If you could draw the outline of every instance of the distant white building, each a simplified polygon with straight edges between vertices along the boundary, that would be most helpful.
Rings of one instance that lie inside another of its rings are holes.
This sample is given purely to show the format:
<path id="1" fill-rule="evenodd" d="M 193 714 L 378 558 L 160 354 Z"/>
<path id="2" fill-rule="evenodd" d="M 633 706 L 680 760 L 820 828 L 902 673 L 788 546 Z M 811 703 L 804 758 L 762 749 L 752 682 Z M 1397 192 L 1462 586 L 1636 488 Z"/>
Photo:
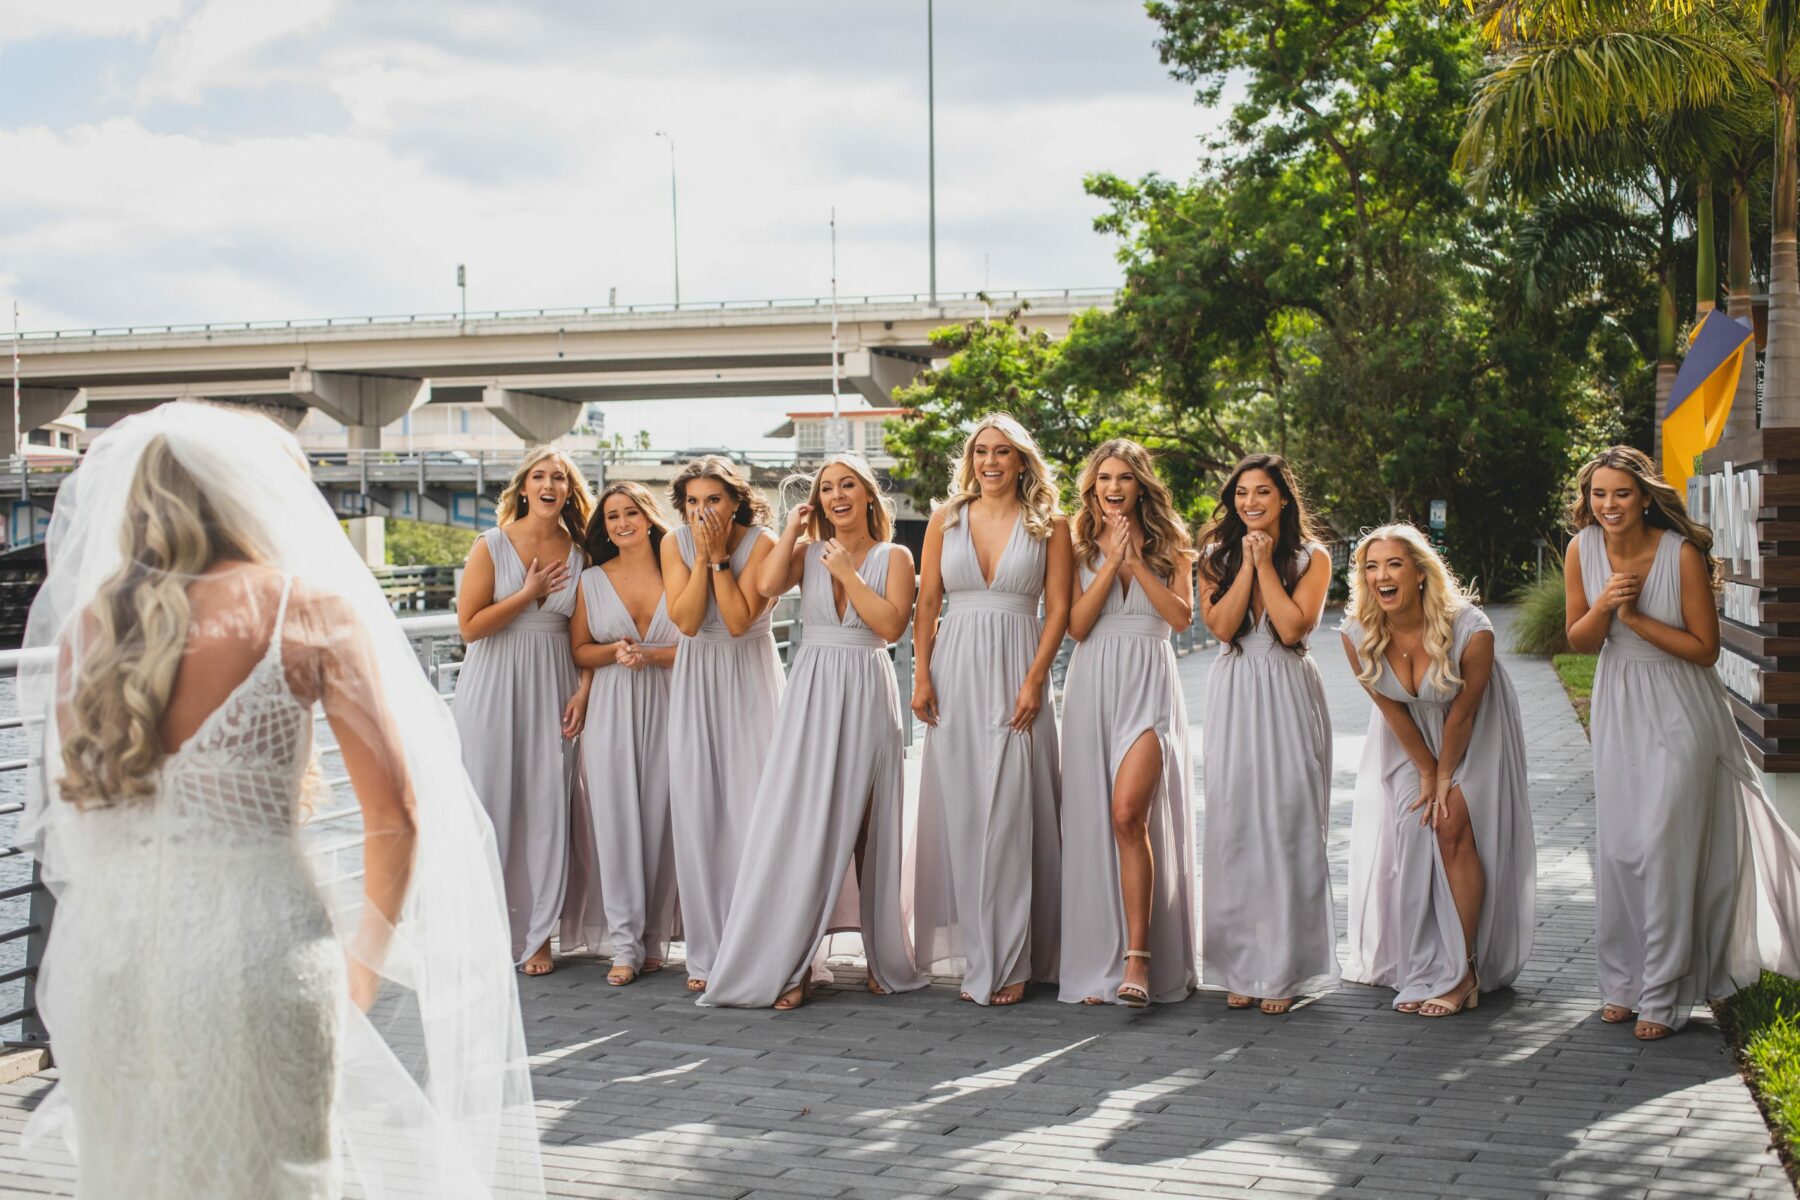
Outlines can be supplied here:
<path id="1" fill-rule="evenodd" d="M 523 446 L 520 437 L 480 404 L 432 403 L 410 413 L 383 429 L 382 448 L 391 451 L 518 451 Z M 341 451 L 347 447 L 348 427 L 316 409 L 310 409 L 294 432 L 304 449 L 311 451 Z M 596 449 L 605 438 L 605 416 L 599 404 L 587 404 L 573 430 L 554 443 L 568 449 Z"/>
<path id="2" fill-rule="evenodd" d="M 881 468 L 892 466 L 895 460 L 886 450 L 884 440 L 890 423 L 907 411 L 900 407 L 844 409 L 840 415 L 847 425 L 847 443 L 842 449 L 861 455 L 872 467 Z M 824 458 L 829 448 L 829 424 L 833 417 L 830 411 L 788 412 L 786 421 L 768 432 L 767 438 L 796 438 L 796 454 L 801 461 Z"/>

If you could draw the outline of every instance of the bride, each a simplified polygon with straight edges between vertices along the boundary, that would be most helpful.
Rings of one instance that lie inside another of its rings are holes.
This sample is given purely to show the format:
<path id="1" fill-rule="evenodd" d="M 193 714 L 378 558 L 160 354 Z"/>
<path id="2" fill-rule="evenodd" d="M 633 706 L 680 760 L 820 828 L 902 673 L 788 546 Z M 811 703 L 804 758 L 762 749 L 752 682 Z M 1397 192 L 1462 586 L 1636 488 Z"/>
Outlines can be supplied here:
<path id="1" fill-rule="evenodd" d="M 37 990 L 62 1080 L 33 1117 L 27 1144 L 61 1133 L 76 1156 L 79 1197 L 241 1198 L 542 1196 L 530 1090 L 494 840 L 461 767 L 453 727 L 371 577 L 309 479 L 298 444 L 266 417 L 178 402 L 126 420 L 100 436 L 58 498 L 48 538 L 48 576 L 30 614 L 18 698 L 32 736 L 27 822 L 58 907 Z M 356 805 L 336 808 L 312 742 L 316 708 L 330 725 Z"/>

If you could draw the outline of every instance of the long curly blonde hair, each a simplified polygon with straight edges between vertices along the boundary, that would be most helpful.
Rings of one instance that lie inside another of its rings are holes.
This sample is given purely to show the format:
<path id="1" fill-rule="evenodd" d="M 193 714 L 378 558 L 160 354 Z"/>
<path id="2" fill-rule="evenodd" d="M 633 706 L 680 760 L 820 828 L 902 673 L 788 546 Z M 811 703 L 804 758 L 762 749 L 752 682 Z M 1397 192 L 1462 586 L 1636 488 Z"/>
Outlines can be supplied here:
<path id="1" fill-rule="evenodd" d="M 1105 528 L 1096 489 L 1099 467 L 1110 458 L 1123 462 L 1139 485 L 1139 497 L 1136 516 L 1145 536 L 1142 555 L 1156 577 L 1173 580 L 1178 570 L 1185 569 L 1196 559 L 1189 533 L 1174 504 L 1171 491 L 1157 473 L 1152 455 L 1145 447 L 1129 439 L 1117 438 L 1104 442 L 1093 450 L 1080 472 L 1078 488 L 1081 507 L 1074 520 L 1074 551 L 1078 564 L 1093 569 L 1102 557 L 1100 540 Z"/>
<path id="2" fill-rule="evenodd" d="M 1061 512 L 1055 469 L 1047 460 L 1032 435 L 1011 414 L 996 412 L 981 419 L 965 438 L 959 461 L 953 474 L 951 494 L 936 507 L 944 513 L 943 530 L 953 528 L 961 519 L 962 510 L 981 493 L 974 465 L 974 450 L 977 437 L 987 429 L 997 429 L 1018 451 L 1023 465 L 1017 482 L 1018 498 L 1023 509 L 1023 522 L 1027 532 L 1038 540 L 1048 539 Z"/>
<path id="3" fill-rule="evenodd" d="M 594 514 L 595 501 L 585 477 L 573 460 L 554 447 L 538 446 L 530 450 L 503 490 L 497 504 L 497 524 L 503 527 L 523 517 L 529 510 L 529 500 L 523 493 L 532 470 L 546 458 L 557 458 L 569 478 L 570 494 L 560 513 L 560 521 L 578 547 L 583 545 L 588 525 Z"/>
<path id="4" fill-rule="evenodd" d="M 75 671 L 62 750 L 64 797 L 81 807 L 100 809 L 150 797 L 164 756 L 160 727 L 188 639 L 191 610 L 186 587 L 220 560 L 268 561 L 264 532 L 249 526 L 231 505 L 217 505 L 176 457 L 163 436 L 147 443 L 129 489 L 120 538 L 121 565 L 98 589 L 75 632 Z"/>
<path id="5" fill-rule="evenodd" d="M 1381 541 L 1401 542 L 1425 584 L 1419 597 L 1424 613 L 1423 646 L 1430 665 L 1424 681 L 1442 692 L 1459 688 L 1463 682 L 1453 655 L 1455 618 L 1464 610 L 1476 603 L 1476 595 L 1460 582 L 1422 533 L 1411 523 L 1402 522 L 1380 526 L 1364 533 L 1354 548 L 1349 579 L 1349 615 L 1362 630 L 1357 652 L 1361 667 L 1356 676 L 1365 686 L 1374 684 L 1385 664 L 1385 651 L 1392 639 L 1385 614 L 1363 576 L 1372 544 Z"/>
<path id="6" fill-rule="evenodd" d="M 850 471 L 870 494 L 872 502 L 866 516 L 868 532 L 877 543 L 891 541 L 893 526 L 893 503 L 883 490 L 873 471 L 864 458 L 854 453 L 840 452 L 829 455 L 818 469 L 810 474 L 791 477 L 782 484 L 784 494 L 789 482 L 804 482 L 807 490 L 805 503 L 813 507 L 807 523 L 807 536 L 812 541 L 824 541 L 834 536 L 835 528 L 821 506 L 820 493 L 824 470 L 834 466 L 840 466 Z"/>
<path id="7" fill-rule="evenodd" d="M 1711 529 L 1690 517 L 1681 493 L 1668 483 L 1649 456 L 1633 447 L 1618 445 L 1609 448 L 1582 466 L 1577 476 L 1576 491 L 1567 511 L 1567 525 L 1573 533 L 1597 522 L 1591 507 L 1590 493 L 1593 477 L 1599 468 L 1608 468 L 1623 471 L 1633 476 L 1649 503 L 1644 523 L 1651 528 L 1672 530 L 1698 548 L 1708 563 L 1713 590 L 1721 590 L 1723 582 L 1722 562 L 1711 554 L 1714 537 Z"/>

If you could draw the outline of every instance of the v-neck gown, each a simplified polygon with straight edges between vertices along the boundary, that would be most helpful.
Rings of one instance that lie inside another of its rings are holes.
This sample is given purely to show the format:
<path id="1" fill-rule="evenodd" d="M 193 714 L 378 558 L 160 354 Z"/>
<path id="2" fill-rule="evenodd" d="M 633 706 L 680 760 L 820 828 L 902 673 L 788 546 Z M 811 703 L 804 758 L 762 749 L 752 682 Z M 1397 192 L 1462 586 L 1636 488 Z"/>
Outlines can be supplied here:
<path id="1" fill-rule="evenodd" d="M 580 755 L 585 804 L 577 804 L 569 895 L 562 918 L 561 947 L 565 952 L 581 945 L 612 956 L 614 964 L 639 969 L 646 958 L 666 959 L 670 939 L 679 935 L 674 854 L 669 821 L 669 757 L 667 727 L 671 669 L 650 665 L 635 671 L 613 663 L 594 671 Z M 649 647 L 674 647 L 681 636 L 667 615 L 666 598 L 661 596 L 643 635 L 603 566 L 585 570 L 580 579 L 589 634 L 597 642 L 607 643 L 629 638 Z"/>
<path id="2" fill-rule="evenodd" d="M 870 977 L 889 992 L 911 990 L 927 983 L 914 964 L 911 939 L 902 914 L 903 772 L 899 698 L 885 640 L 868 628 L 847 598 L 841 619 L 836 610 L 832 577 L 819 556 L 824 546 L 816 543 L 806 548 L 801 588 L 803 635 L 791 669 L 748 826 L 736 887 L 706 991 L 697 1002 L 704 1006 L 766 1007 L 810 973 L 825 980 L 823 947 L 828 934 L 859 931 Z M 858 574 L 876 594 L 884 593 L 894 550 L 879 544 L 869 551 Z M 866 817 L 868 831 L 859 888 L 854 851 Z"/>
<path id="3" fill-rule="evenodd" d="M 1206 984 L 1246 996 L 1277 999 L 1308 995 L 1335 987 L 1340 979 L 1327 843 L 1332 769 L 1332 730 L 1321 676 L 1308 646 L 1283 647 L 1265 610 L 1234 648 L 1223 642 L 1208 679 L 1203 739 L 1205 818 L 1202 866 L 1202 959 Z M 1303 576 L 1320 545 L 1299 550 L 1296 579 Z"/>
<path id="4" fill-rule="evenodd" d="M 1344 979 L 1397 989 L 1393 1004 L 1420 1002 L 1449 993 L 1465 975 L 1469 956 L 1434 830 L 1420 824 L 1420 811 L 1407 811 L 1419 795 L 1418 772 L 1380 712 L 1374 708 L 1358 777 L 1351 840 L 1348 959 Z M 1535 916 L 1535 847 L 1527 787 L 1525 745 L 1517 696 L 1503 664 L 1497 657 L 1454 780 L 1464 796 L 1477 852 L 1485 873 L 1485 897 L 1478 923 L 1475 965 L 1482 992 L 1509 986 L 1531 953 Z M 1445 719 L 1462 687 L 1440 688 L 1422 676 L 1417 694 L 1407 691 L 1384 660 L 1374 686 L 1383 696 L 1404 704 L 1433 754 L 1441 754 Z M 1470 637 L 1493 629 L 1484 612 L 1471 604 L 1454 615 L 1451 658 L 1459 667 Z M 1361 644 L 1361 626 L 1348 616 L 1339 627 L 1355 647 Z"/>
<path id="5" fill-rule="evenodd" d="M 1590 720 L 1596 808 L 1596 905 L 1598 980 L 1603 1001 L 1636 1011 L 1641 1019 L 1679 1029 L 1695 1003 L 1725 997 L 1756 981 L 1764 967 L 1792 976 L 1800 973 L 1800 842 L 1763 795 L 1717 674 L 1658 649 L 1615 617 L 1596 666 Z M 1664 530 L 1636 604 L 1644 616 L 1683 630 L 1679 533 Z M 1598 598 L 1613 570 L 1601 528 L 1592 525 L 1576 534 L 1583 588 L 1591 604 Z"/>
<path id="6" fill-rule="evenodd" d="M 925 734 L 916 832 L 914 918 L 917 961 L 932 973 L 962 976 L 963 988 L 978 1004 L 987 1004 L 995 990 L 1031 979 L 1053 981 L 1058 973 L 1061 846 L 1057 724 L 1049 681 L 1045 683 L 1042 707 L 1029 734 L 1014 733 L 1009 722 L 1043 630 L 1039 611 L 1045 587 L 1048 542 L 1031 537 L 1019 519 L 987 584 L 980 571 L 965 510 L 959 522 L 943 532 L 942 569 L 945 605 L 929 668 L 939 707 L 939 723 Z"/>
<path id="7" fill-rule="evenodd" d="M 579 684 L 568 633 L 581 571 L 581 552 L 572 546 L 568 560 L 570 578 L 562 590 L 517 614 L 506 627 L 468 646 L 458 679 L 453 708 L 466 770 L 494 827 L 502 869 L 515 962 L 522 962 L 554 933 L 565 901 L 571 799 L 577 785 L 577 743 L 561 736 L 562 711 Z M 494 566 L 493 602 L 501 601 L 524 587 L 526 567 L 503 530 L 493 527 L 481 535 Z"/>
<path id="8" fill-rule="evenodd" d="M 1061 735 L 1063 798 L 1062 911 L 1059 1000 L 1076 1003 L 1093 996 L 1115 1004 L 1129 947 L 1112 819 L 1113 789 L 1123 760 L 1144 734 L 1157 739 L 1163 768 L 1147 812 L 1153 868 L 1153 889 L 1148 940 L 1150 997 L 1159 1004 L 1178 1001 L 1191 994 L 1196 982 L 1192 773 L 1185 702 L 1170 638 L 1172 630 L 1135 583 L 1125 592 L 1116 581 L 1091 632 L 1073 651 L 1067 672 Z M 1095 571 L 1082 567 L 1083 588 L 1094 586 Z"/>
<path id="9" fill-rule="evenodd" d="M 707 613 L 696 636 L 681 638 L 670 685 L 669 734 L 671 817 L 688 977 L 707 981 L 732 899 L 749 821 L 782 693 L 782 671 L 767 610 L 738 638 L 728 633 L 709 582 Z M 747 529 L 730 558 L 734 576 L 741 580 L 756 540 L 769 532 L 761 526 Z M 684 563 L 695 568 L 695 548 L 691 530 L 683 526 L 674 532 Z"/>

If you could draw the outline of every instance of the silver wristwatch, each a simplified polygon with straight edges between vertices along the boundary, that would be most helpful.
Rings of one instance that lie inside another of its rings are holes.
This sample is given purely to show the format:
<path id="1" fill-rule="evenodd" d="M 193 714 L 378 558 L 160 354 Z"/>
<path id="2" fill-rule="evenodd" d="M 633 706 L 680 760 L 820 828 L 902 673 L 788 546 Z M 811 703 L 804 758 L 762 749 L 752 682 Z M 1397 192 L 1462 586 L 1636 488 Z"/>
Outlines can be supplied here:
<path id="1" fill-rule="evenodd" d="M 721 572 L 730 569 L 730 559 L 709 563 L 710 569 L 714 572 Z"/>

